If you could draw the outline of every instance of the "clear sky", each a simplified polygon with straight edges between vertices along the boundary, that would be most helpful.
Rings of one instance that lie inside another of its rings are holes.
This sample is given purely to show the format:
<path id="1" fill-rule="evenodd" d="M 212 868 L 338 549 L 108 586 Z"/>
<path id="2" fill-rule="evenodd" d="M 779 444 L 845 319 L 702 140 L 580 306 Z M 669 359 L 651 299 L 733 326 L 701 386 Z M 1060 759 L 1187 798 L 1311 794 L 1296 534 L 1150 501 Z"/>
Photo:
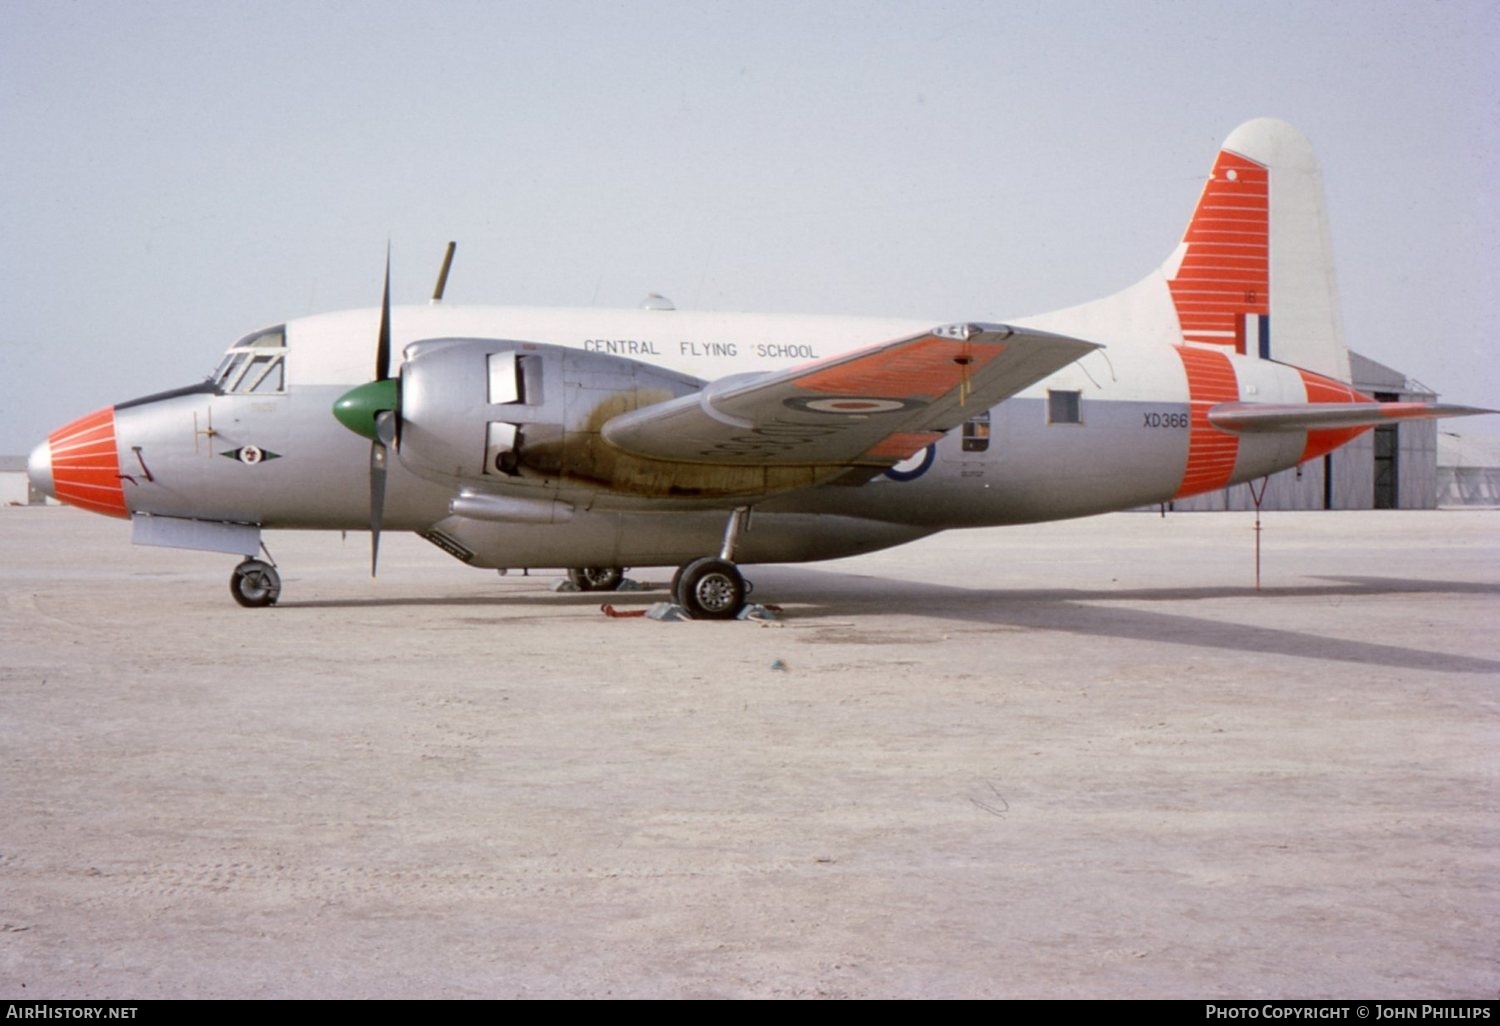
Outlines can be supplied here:
<path id="1" fill-rule="evenodd" d="M 105 404 L 199 380 L 238 335 L 294 316 L 377 303 L 386 238 L 393 242 L 396 301 L 424 301 L 447 238 L 461 243 L 447 298 L 454 303 L 633 306 L 650 290 L 693 308 L 1000 320 L 1062 307 L 1123 288 L 1163 261 L 1179 237 L 1219 143 L 1241 121 L 1264 114 L 1293 122 L 1313 141 L 1323 166 L 1348 340 L 1352 347 L 1420 379 L 1451 401 L 1500 407 L 1500 26 L 1500 4 L 1489 2 L 745 2 L 336 2 L 332 0 L 0 0 L 0 453 L 25 453 L 53 427 Z"/>

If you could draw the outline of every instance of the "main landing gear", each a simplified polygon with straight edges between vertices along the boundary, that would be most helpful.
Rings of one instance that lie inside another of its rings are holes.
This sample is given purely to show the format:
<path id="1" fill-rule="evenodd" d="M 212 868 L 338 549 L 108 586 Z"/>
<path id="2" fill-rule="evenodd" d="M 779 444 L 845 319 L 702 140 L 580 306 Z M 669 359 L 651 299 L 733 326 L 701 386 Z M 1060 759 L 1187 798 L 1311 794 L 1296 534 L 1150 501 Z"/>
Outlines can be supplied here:
<path id="1" fill-rule="evenodd" d="M 673 601 L 684 608 L 693 619 L 725 620 L 736 618 L 744 606 L 750 588 L 733 561 L 734 550 L 740 534 L 748 526 L 749 507 L 741 507 L 732 512 L 719 557 L 701 557 L 680 567 L 674 576 L 671 589 Z"/>
<path id="2" fill-rule="evenodd" d="M 272 564 L 256 559 L 246 559 L 235 567 L 230 580 L 230 590 L 236 602 L 242 606 L 253 608 L 273 605 L 279 597 L 281 589 L 281 580 L 278 572 Z"/>
<path id="3" fill-rule="evenodd" d="M 681 567 L 675 576 L 672 591 L 673 600 L 685 609 L 693 619 L 734 619 L 744 606 L 748 588 L 746 583 L 735 564 L 727 560 L 704 556 Z"/>
<path id="4" fill-rule="evenodd" d="M 588 567 L 569 569 L 566 576 L 579 591 L 616 591 L 624 579 L 624 569 L 620 567 Z"/>
<path id="5" fill-rule="evenodd" d="M 729 517 L 720 554 L 695 559 L 681 566 L 672 579 L 671 598 L 695 619 L 727 620 L 736 618 L 744 608 L 751 589 L 734 562 L 735 549 L 742 532 L 749 527 L 750 507 L 739 507 Z M 244 607 L 254 608 L 274 605 L 280 597 L 282 581 L 267 552 L 267 560 L 247 558 L 235 567 L 230 580 L 230 591 L 236 602 Z M 625 576 L 621 567 L 586 567 L 569 569 L 568 578 L 582 591 L 611 591 L 617 589 Z"/>

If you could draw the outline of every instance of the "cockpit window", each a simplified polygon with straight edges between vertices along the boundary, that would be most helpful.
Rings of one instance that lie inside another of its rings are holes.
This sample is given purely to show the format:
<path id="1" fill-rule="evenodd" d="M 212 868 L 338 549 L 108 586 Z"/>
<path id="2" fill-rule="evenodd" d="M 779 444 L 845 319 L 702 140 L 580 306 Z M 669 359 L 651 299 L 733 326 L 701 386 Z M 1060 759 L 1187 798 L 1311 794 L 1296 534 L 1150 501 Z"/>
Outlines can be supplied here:
<path id="1" fill-rule="evenodd" d="M 279 394 L 285 392 L 285 326 L 278 326 L 252 335 L 238 341 L 228 350 L 212 377 L 213 383 L 226 393 L 253 394 Z"/>

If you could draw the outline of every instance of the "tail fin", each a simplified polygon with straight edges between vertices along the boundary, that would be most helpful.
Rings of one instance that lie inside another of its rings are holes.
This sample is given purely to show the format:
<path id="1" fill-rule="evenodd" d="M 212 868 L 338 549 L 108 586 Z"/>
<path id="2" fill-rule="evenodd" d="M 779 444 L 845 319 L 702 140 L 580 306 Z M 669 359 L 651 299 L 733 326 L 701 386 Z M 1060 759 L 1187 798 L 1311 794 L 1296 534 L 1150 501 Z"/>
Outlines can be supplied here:
<path id="1" fill-rule="evenodd" d="M 1257 119 L 1240 126 L 1226 139 L 1179 246 L 1163 269 L 1178 316 L 1183 341 L 1226 346 L 1237 352 L 1285 362 L 1344 382 L 1350 379 L 1349 359 L 1343 338 L 1320 169 L 1309 142 L 1291 125 L 1272 119 Z"/>
<path id="2" fill-rule="evenodd" d="M 1346 383 L 1350 378 L 1349 356 L 1344 345 L 1320 170 L 1309 143 L 1294 127 L 1275 119 L 1255 119 L 1234 130 L 1222 146 L 1182 240 L 1164 265 L 1135 286 L 1107 298 L 1018 323 L 1110 344 L 1141 342 L 1211 345 L 1285 362 Z"/>

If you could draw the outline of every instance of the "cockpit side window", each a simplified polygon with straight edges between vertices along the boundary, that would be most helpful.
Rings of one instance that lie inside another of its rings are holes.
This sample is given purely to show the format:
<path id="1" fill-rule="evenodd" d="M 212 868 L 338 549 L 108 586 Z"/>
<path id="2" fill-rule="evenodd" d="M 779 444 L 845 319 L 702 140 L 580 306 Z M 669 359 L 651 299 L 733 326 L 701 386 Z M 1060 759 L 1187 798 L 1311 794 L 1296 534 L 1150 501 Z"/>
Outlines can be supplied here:
<path id="1" fill-rule="evenodd" d="M 279 326 L 249 336 L 235 343 L 226 353 L 210 380 L 224 392 L 232 394 L 280 394 L 285 392 L 285 326 Z"/>

